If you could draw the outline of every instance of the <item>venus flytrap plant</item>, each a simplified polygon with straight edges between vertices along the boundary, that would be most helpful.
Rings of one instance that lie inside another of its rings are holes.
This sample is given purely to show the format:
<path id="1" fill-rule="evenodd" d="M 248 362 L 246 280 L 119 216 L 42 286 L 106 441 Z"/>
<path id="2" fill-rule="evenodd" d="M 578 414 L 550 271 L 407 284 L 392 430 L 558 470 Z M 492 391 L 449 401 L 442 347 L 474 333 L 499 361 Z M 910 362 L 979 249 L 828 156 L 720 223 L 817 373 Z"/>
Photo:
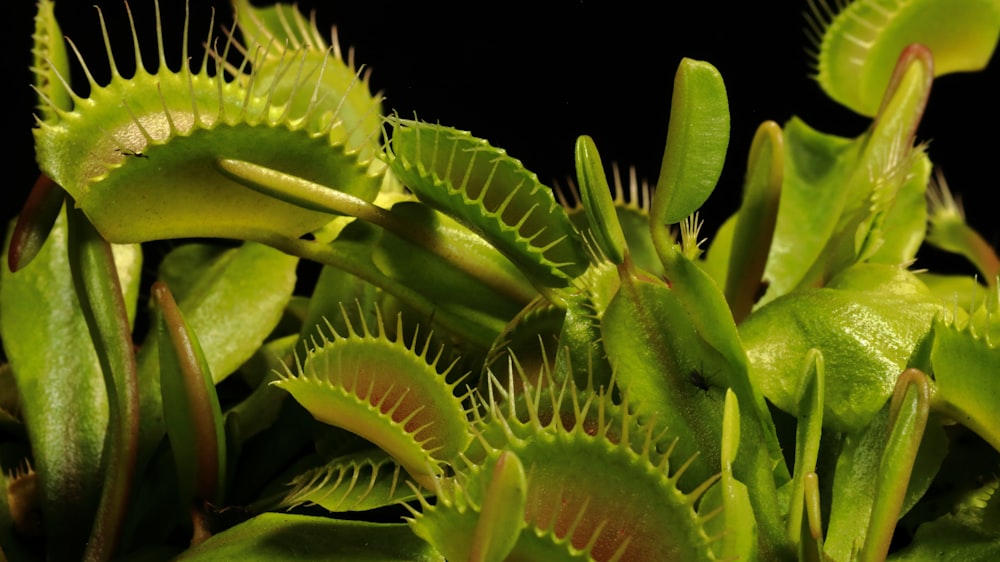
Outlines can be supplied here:
<path id="1" fill-rule="evenodd" d="M 945 546 L 967 558 L 1000 553 L 995 481 L 956 501 L 956 515 L 933 512 L 968 434 L 993 456 L 967 463 L 986 478 L 1000 462 L 999 393 L 990 382 L 1000 367 L 996 254 L 964 221 L 942 178 L 930 186 L 932 151 L 915 140 L 934 76 L 985 65 L 1000 35 L 1000 5 L 994 0 L 858 0 L 834 10 L 823 0 L 809 2 L 818 81 L 831 97 L 874 121 L 855 139 L 825 134 L 798 120 L 760 125 L 748 157 L 742 205 L 702 252 L 700 210 L 716 186 L 729 144 L 730 106 L 722 76 L 710 63 L 684 58 L 678 67 L 659 179 L 653 192 L 632 173 L 626 189 L 615 167 L 611 183 L 593 138 L 580 136 L 575 150 L 576 186 L 557 196 L 514 156 L 465 130 L 382 114 L 382 96 L 370 93 L 367 75 L 295 7 L 233 0 L 233 28 L 205 34 L 205 55 L 188 61 L 188 36 L 200 33 L 185 19 L 181 65 L 171 67 L 157 5 L 154 65 L 141 62 L 142 26 L 128 14 L 136 72 L 129 77 L 102 15 L 99 20 L 112 78 L 99 84 L 75 46 L 63 43 L 50 0 L 40 0 L 35 33 L 36 153 L 44 173 L 8 238 L 9 269 L 0 274 L 0 334 L 9 363 L 0 384 L 21 402 L 6 412 L 0 464 L 36 469 L 13 479 L 0 519 L 0 548 L 8 559 L 284 559 L 308 555 L 335 560 L 928 560 Z M 909 271 L 929 224 L 928 243 L 971 258 L 987 282 Z M 156 267 L 153 309 L 138 307 L 140 242 L 181 239 Z M 315 282 L 295 293 L 295 271 L 303 258 L 324 266 Z M 77 56 L 90 93 L 86 98 L 71 84 L 67 51 Z M 147 334 L 131 325 L 136 316 L 154 327 Z"/>
<path id="2" fill-rule="evenodd" d="M 387 336 L 381 315 L 372 332 L 366 324 L 357 329 L 348 321 L 348 334 L 323 335 L 294 374 L 288 373 L 277 385 L 284 388 L 320 421 L 347 429 L 381 447 L 391 454 L 419 484 L 429 488 L 442 473 L 441 462 L 453 462 L 471 440 L 466 421 L 467 417 L 460 398 L 454 396 L 454 390 L 460 381 L 446 382 L 450 366 L 438 367 L 441 350 L 430 356 L 428 337 L 422 345 L 416 332 L 408 345 L 404 339 L 402 320 L 398 319 L 395 340 Z"/>
<path id="3" fill-rule="evenodd" d="M 806 16 L 815 50 L 816 78 L 827 94 L 837 102 L 863 115 L 873 116 L 878 110 L 882 95 L 891 80 L 892 71 L 900 52 L 912 44 L 921 44 L 934 53 L 935 75 L 983 69 L 989 61 L 997 43 L 998 36 L 996 3 L 987 1 L 950 4 L 925 0 L 890 0 L 882 2 L 851 2 L 836 12 L 826 0 L 810 0 Z"/>
<path id="4" fill-rule="evenodd" d="M 717 480 L 711 477 L 687 493 L 679 490 L 677 482 L 691 466 L 691 459 L 675 465 L 677 439 L 667 440 L 662 424 L 640 422 L 626 406 L 616 407 L 607 393 L 590 388 L 579 389 L 570 381 L 556 384 L 547 373 L 537 386 L 522 378 L 523 393 L 515 392 L 512 374 L 506 385 L 494 380 L 496 388 L 483 403 L 486 413 L 474 426 L 483 452 L 468 457 L 453 490 L 443 485 L 436 505 L 425 504 L 413 521 L 416 532 L 440 547 L 449 559 L 466 559 L 470 532 L 457 539 L 453 532 L 476 524 L 487 487 L 480 481 L 509 452 L 515 453 L 527 475 L 527 497 L 522 516 L 526 524 L 509 555 L 512 559 L 623 560 L 665 556 L 692 560 L 713 559 L 707 548 L 711 542 L 702 525 L 710 516 L 699 517 L 694 508 L 698 498 Z"/>
<path id="5" fill-rule="evenodd" d="M 226 80 L 221 68 L 210 74 L 212 60 L 207 52 L 196 73 L 185 64 L 178 73 L 170 72 L 162 47 L 155 70 L 138 65 L 135 76 L 124 78 L 118 72 L 112 48 L 107 46 L 113 77 L 110 83 L 102 86 L 89 77 L 91 95 L 86 99 L 71 93 L 73 110 L 63 110 L 50 101 L 56 119 L 41 122 L 36 132 L 39 161 L 49 169 L 49 175 L 72 196 L 105 237 L 116 242 L 199 236 L 262 240 L 296 238 L 329 222 L 326 216 L 260 196 L 233 183 L 215 169 L 215 160 L 223 157 L 251 160 L 263 165 L 290 162 L 294 153 L 305 168 L 287 171 L 370 199 L 378 189 L 378 179 L 367 173 L 370 163 L 360 159 L 358 149 L 340 140 L 335 119 L 327 119 L 324 126 L 315 105 L 300 109 L 277 94 L 285 87 L 317 89 L 318 81 L 309 74 L 289 85 L 285 74 L 294 63 L 282 57 L 272 64 L 285 64 L 274 76 L 259 75 L 270 67 L 268 59 L 254 61 L 250 52 L 242 64 L 253 64 L 255 71 L 244 79 Z M 212 197 L 201 202 L 219 210 L 213 221 L 192 220 L 182 209 L 205 195 L 212 185 Z M 249 142 L 258 134 L 286 136 L 287 158 L 277 154 L 267 141 Z M 259 208 L 268 221 L 251 220 L 241 209 Z M 87 155 L 71 164 L 58 160 L 66 153 Z M 165 146 L 184 146 L 181 152 L 159 153 Z M 172 192 L 170 199 L 153 195 L 164 188 Z M 114 198 L 115 205 L 103 205 L 103 198 Z M 126 212 L 107 214 L 108 208 L 117 208 Z M 149 182 L 154 176 L 164 183 Z M 208 45 L 217 44 L 208 36 Z"/>

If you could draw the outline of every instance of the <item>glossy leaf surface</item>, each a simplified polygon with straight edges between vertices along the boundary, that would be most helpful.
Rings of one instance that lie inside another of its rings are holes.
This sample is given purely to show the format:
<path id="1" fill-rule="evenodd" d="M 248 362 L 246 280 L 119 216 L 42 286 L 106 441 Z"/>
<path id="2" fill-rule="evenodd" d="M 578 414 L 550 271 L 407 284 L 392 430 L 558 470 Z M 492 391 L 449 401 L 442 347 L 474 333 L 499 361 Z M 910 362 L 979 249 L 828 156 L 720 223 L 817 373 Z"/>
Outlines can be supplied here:
<path id="1" fill-rule="evenodd" d="M 722 169 L 728 145 L 730 121 L 728 100 L 724 83 L 717 69 L 709 63 L 686 58 L 680 62 L 675 76 L 666 143 L 651 211 L 652 222 L 658 227 L 678 222 L 698 209 L 713 191 Z"/>
<path id="2" fill-rule="evenodd" d="M 842 431 L 857 431 L 867 426 L 891 393 L 897 375 L 917 356 L 920 346 L 928 336 L 933 318 L 944 308 L 913 275 L 895 267 L 871 264 L 852 268 L 820 289 L 803 289 L 776 300 L 761 308 L 740 327 L 740 334 L 746 346 L 754 382 L 775 405 L 793 414 L 799 414 L 798 400 L 803 382 L 799 378 L 801 361 L 809 350 L 815 348 L 822 352 L 826 368 L 826 396 L 824 400 L 824 426 Z"/>
<path id="3" fill-rule="evenodd" d="M 226 472 L 226 442 L 223 428 L 221 411 L 211 371 L 197 339 L 185 320 L 168 288 L 163 284 L 155 284 L 152 290 L 159 311 L 157 327 L 161 393 L 163 398 L 164 417 L 177 471 L 182 504 L 186 505 L 201 501 L 217 505 L 222 502 Z"/>
<path id="4" fill-rule="evenodd" d="M 53 547 L 69 556 L 79 555 L 90 529 L 89 519 L 95 511 L 103 477 L 100 463 L 108 420 L 108 398 L 100 363 L 78 300 L 69 265 L 66 217 L 62 212 L 49 237 L 31 264 L 14 275 L 5 267 L 0 270 L 0 332 L 19 392 L 25 427 L 33 444 L 34 466 L 39 475 L 42 511 L 61 532 L 52 535 Z M 119 275 L 133 305 L 137 297 L 141 254 L 136 246 L 119 247 Z M 54 410 L 68 417 L 53 416 Z M 65 419 L 78 420 L 68 425 Z"/>
<path id="5" fill-rule="evenodd" d="M 936 75 L 982 69 L 988 63 L 1000 36 L 1000 5 L 994 0 L 954 0 L 947 2 L 928 0 L 859 0 L 841 5 L 841 10 L 833 17 L 827 0 L 811 4 L 814 25 L 823 25 L 817 60 L 817 80 L 827 94 L 838 102 L 863 115 L 874 115 L 879 108 L 882 93 L 889 82 L 893 64 L 904 48 L 915 43 L 923 44 L 934 52 Z"/>
<path id="6" fill-rule="evenodd" d="M 444 558 L 428 545 L 410 532 L 406 525 L 340 521 L 319 517 L 291 514 L 265 513 L 213 537 L 196 547 L 188 550 L 175 559 L 179 561 L 224 562 L 239 560 L 250 562 L 269 562 L 279 559 L 337 562 L 443 562 Z"/>

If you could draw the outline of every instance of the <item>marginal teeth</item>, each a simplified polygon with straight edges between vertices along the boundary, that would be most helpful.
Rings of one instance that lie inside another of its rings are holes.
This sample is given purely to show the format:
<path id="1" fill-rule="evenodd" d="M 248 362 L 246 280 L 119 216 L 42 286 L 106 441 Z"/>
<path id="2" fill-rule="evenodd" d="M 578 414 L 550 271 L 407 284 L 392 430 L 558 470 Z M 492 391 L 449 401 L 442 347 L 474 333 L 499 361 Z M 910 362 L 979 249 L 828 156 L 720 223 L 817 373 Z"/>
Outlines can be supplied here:
<path id="1" fill-rule="evenodd" d="M 895 61 L 906 46 L 916 43 L 922 44 L 934 53 L 935 75 L 957 72 L 980 70 L 989 63 L 995 45 L 998 16 L 995 6 L 988 2 L 943 2 L 931 0 L 809 0 L 809 10 L 805 15 L 816 79 L 827 94 L 837 102 L 863 115 L 874 116 L 878 110 L 884 90 L 889 82 L 893 67 L 890 61 Z"/>
<path id="2" fill-rule="evenodd" d="M 394 127 L 388 150 L 391 168 L 421 200 L 454 218 L 485 238 L 520 268 L 538 285 L 549 287 L 567 285 L 569 280 L 583 273 L 589 261 L 580 238 L 562 206 L 558 204 L 550 189 L 542 185 L 534 174 L 524 168 L 521 162 L 467 132 L 422 122 L 392 118 L 389 123 Z"/>
<path id="3" fill-rule="evenodd" d="M 340 335 L 328 324 L 329 334 L 324 334 L 293 375 L 288 372 L 276 385 L 285 389 L 320 421 L 350 430 L 375 444 L 394 457 L 420 485 L 430 488 L 443 471 L 442 464 L 454 462 L 472 439 L 461 397 L 456 396 L 454 390 L 459 381 L 450 384 L 446 382 L 451 366 L 439 369 L 440 351 L 434 356 L 429 355 L 430 338 L 425 338 L 422 349 L 418 347 L 418 334 L 414 333 L 409 345 L 404 340 L 402 318 L 398 316 L 394 338 L 387 335 L 380 313 L 374 331 L 370 331 L 363 319 L 358 330 L 343 311 L 348 334 Z"/>
<path id="4" fill-rule="evenodd" d="M 157 7 L 156 39 L 157 62 L 143 66 L 137 23 L 129 11 L 133 50 L 137 68 L 130 78 L 120 74 L 125 61 L 115 57 L 103 12 L 98 11 L 111 77 L 105 85 L 98 82 L 81 53 L 70 43 L 90 87 L 86 99 L 62 82 L 70 73 L 47 63 L 36 65 L 36 87 L 42 105 L 39 124 L 35 131 L 37 159 L 42 170 L 67 191 L 109 242 L 129 243 L 168 238 L 213 237 L 256 240 L 295 239 L 328 223 L 329 215 L 296 208 L 288 203 L 256 194 L 218 172 L 212 163 L 223 157 L 277 167 L 281 173 L 301 177 L 370 201 L 376 196 L 386 167 L 378 160 L 378 139 L 382 127 L 380 99 L 368 93 L 366 80 L 326 48 L 310 49 L 315 41 L 302 41 L 302 51 L 276 42 L 271 46 L 239 45 L 234 31 L 217 37 L 211 30 L 203 43 L 211 46 L 201 58 L 188 65 L 189 26 L 186 20 L 181 38 L 184 63 L 174 72 L 166 63 L 163 28 Z M 55 57 L 59 54 L 44 21 L 45 33 L 36 33 L 36 52 Z M 303 37 L 304 18 L 287 13 L 283 21 Z M 239 9 L 247 20 L 257 10 L 247 3 Z M 243 52 L 242 60 L 226 61 L 229 54 Z M 208 220 L 200 210 L 209 208 L 214 209 Z M 68 91 L 68 103 L 59 97 Z"/>
<path id="5" fill-rule="evenodd" d="M 675 486 L 685 466 L 670 474 L 669 452 L 673 450 L 665 430 L 656 430 L 650 425 L 642 425 L 629 413 L 627 404 L 615 405 L 604 393 L 553 381 L 547 373 L 534 385 L 521 377 L 522 394 L 515 392 L 514 374 L 504 385 L 494 379 L 489 394 L 498 398 L 484 399 L 478 410 L 488 413 L 474 422 L 481 453 L 472 448 L 463 458 L 465 465 L 454 481 L 438 490 L 435 506 L 421 498 L 421 511 L 411 510 L 413 531 L 439 548 L 450 559 L 469 559 L 465 549 L 484 512 L 493 466 L 502 455 L 516 455 L 526 472 L 527 492 L 523 518 L 528 525 L 520 534 L 510 554 L 511 559 L 578 560 L 660 560 L 664 552 L 675 552 L 680 560 L 710 560 L 710 540 L 695 507 L 702 493 L 716 480 L 716 476 L 687 494 Z M 469 534 L 467 538 L 456 541 L 456 534 Z"/>

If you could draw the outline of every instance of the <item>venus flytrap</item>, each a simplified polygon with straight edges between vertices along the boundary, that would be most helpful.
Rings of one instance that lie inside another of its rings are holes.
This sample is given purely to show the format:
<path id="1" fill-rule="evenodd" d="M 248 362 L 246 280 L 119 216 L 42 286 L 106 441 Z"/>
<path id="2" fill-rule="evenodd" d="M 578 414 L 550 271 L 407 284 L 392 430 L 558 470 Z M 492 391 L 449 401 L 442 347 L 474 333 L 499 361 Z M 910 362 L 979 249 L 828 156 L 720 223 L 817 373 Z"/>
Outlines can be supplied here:
<path id="1" fill-rule="evenodd" d="M 355 454 L 339 457 L 328 463 L 300 473 L 289 483 L 290 489 L 284 490 L 279 502 L 259 503 L 255 507 L 260 510 L 273 509 L 277 507 L 289 509 L 303 505 L 317 505 L 331 512 L 363 511 L 391 505 L 401 501 L 410 501 L 416 498 L 418 493 L 406 485 L 407 480 L 399 464 L 389 454 L 379 451 L 366 450 Z"/>
<path id="2" fill-rule="evenodd" d="M 117 242 L 200 236 L 261 240 L 296 238 L 329 222 L 327 217 L 242 188 L 217 171 L 214 162 L 220 158 L 234 158 L 281 166 L 300 163 L 285 171 L 370 199 L 378 189 L 378 178 L 368 173 L 372 160 L 364 160 L 356 147 L 341 141 L 336 119 L 323 119 L 316 104 L 301 109 L 276 94 L 289 85 L 284 74 L 258 76 L 271 66 L 248 53 L 242 64 L 251 64 L 255 70 L 247 78 L 227 80 L 217 61 L 206 53 L 197 72 L 185 65 L 176 73 L 169 70 L 164 52 L 160 48 L 157 68 L 147 69 L 140 63 L 135 75 L 126 79 L 119 74 L 111 45 L 107 46 L 113 79 L 104 86 L 89 78 L 91 93 L 87 99 L 71 93 L 73 110 L 65 110 L 50 102 L 55 118 L 42 121 L 36 130 L 38 159 L 51 177 L 68 192 L 105 237 Z M 195 219 L 184 211 L 192 204 L 214 209 L 212 220 Z M 317 78 L 296 73 L 294 88 L 316 88 Z M 284 154 L 265 139 L 283 136 Z M 267 220 L 252 219 L 244 210 L 256 207 Z M 80 158 L 66 159 L 66 154 L 84 155 Z M 294 65 L 281 58 L 275 64 Z M 216 43 L 210 36 L 205 40 L 210 46 Z"/>
<path id="3" fill-rule="evenodd" d="M 936 487 L 967 446 L 956 437 L 973 431 L 995 456 L 965 463 L 988 478 L 1000 456 L 993 377 L 999 368 L 995 253 L 965 222 L 941 180 L 928 191 L 932 151 L 915 139 L 935 75 L 985 65 L 1000 33 L 997 0 L 858 0 L 834 11 L 824 0 L 809 1 L 818 80 L 831 97 L 874 120 L 854 139 L 821 133 L 797 119 L 761 125 L 750 148 L 742 205 L 702 253 L 699 212 L 719 179 L 729 142 L 730 106 L 722 76 L 710 63 L 685 58 L 678 66 L 660 175 L 652 192 L 631 173 L 626 189 L 614 167 L 612 183 L 592 137 L 579 136 L 575 151 L 576 186 L 558 197 L 514 156 L 465 130 L 382 114 L 382 96 L 370 93 L 366 74 L 295 7 L 233 0 L 234 28 L 205 35 L 206 55 L 171 68 L 158 18 L 153 66 L 141 63 L 141 22 L 130 21 L 136 74 L 122 75 L 123 57 L 100 18 L 112 78 L 100 85 L 77 52 L 91 94 L 75 91 L 51 0 L 40 1 L 35 35 L 36 149 L 44 174 L 9 239 L 9 269 L 0 276 L 0 333 L 12 376 L 0 380 L 21 402 L 0 442 L 0 457 L 38 470 L 15 480 L 0 520 L 31 530 L 29 505 L 42 510 L 41 546 L 17 533 L 0 532 L 0 547 L 7 558 L 286 559 L 307 551 L 331 560 L 930 560 L 943 545 L 967 558 L 1000 552 L 995 481 L 954 502 L 956 514 L 939 517 L 930 505 L 954 500 Z M 152 289 L 158 308 L 136 310 L 138 247 L 118 245 L 111 263 L 106 242 L 141 242 L 182 239 L 160 262 Z M 909 271 L 930 222 L 929 243 L 971 258 L 987 282 Z M 296 269 L 304 258 L 323 265 L 316 282 L 294 295 Z M 50 349 L 74 349 L 69 367 Z M 128 332 L 135 315 L 155 328 Z M 65 201 L 72 229 L 56 218 Z M 36 289 L 56 286 L 57 301 Z"/>
<path id="4" fill-rule="evenodd" d="M 582 272 L 587 259 L 564 209 L 558 205 L 551 190 L 540 183 L 535 175 L 500 149 L 493 148 L 485 140 L 473 138 L 468 132 L 413 121 L 395 120 L 391 140 L 386 150 L 393 170 L 423 202 L 452 216 L 481 235 L 518 266 L 543 292 L 545 287 L 562 286 Z"/>
<path id="5" fill-rule="evenodd" d="M 835 11 L 827 0 L 810 0 L 807 18 L 815 52 L 816 78 L 827 94 L 837 102 L 863 115 L 873 116 L 878 111 L 883 92 L 891 81 L 892 68 L 903 49 L 913 44 L 921 44 L 934 53 L 936 75 L 982 69 L 987 65 L 995 48 L 1000 31 L 997 26 L 998 13 L 996 4 L 987 0 L 948 4 L 931 0 L 891 0 L 879 2 L 852 2 Z"/>
<path id="6" fill-rule="evenodd" d="M 917 50 L 898 62 L 896 87 L 885 92 L 884 115 L 874 121 L 868 132 L 852 140 L 820 133 L 794 117 L 784 128 L 786 159 L 781 199 L 772 245 L 764 275 L 769 288 L 760 304 L 767 302 L 796 288 L 822 286 L 834 275 L 852 263 L 871 260 L 877 251 L 897 245 L 883 239 L 882 222 L 889 220 L 899 193 L 911 186 L 922 193 L 930 170 L 929 163 L 919 148 L 912 147 L 912 140 L 930 88 L 930 53 Z M 899 265 L 912 260 L 917 246 L 904 243 L 905 252 L 882 261 Z M 923 232 L 923 219 L 891 231 L 889 236 L 911 238 L 908 230 Z M 900 210 L 906 216 L 914 209 Z M 919 200 L 918 212 L 924 203 Z"/>
<path id="7" fill-rule="evenodd" d="M 431 488 L 442 473 L 441 463 L 454 461 L 472 439 L 466 424 L 466 414 L 460 399 L 452 394 L 458 383 L 445 382 L 451 366 L 438 366 L 441 350 L 432 355 L 427 338 L 422 344 L 415 332 L 408 344 L 402 331 L 402 319 L 398 320 L 395 339 L 389 339 L 380 316 L 372 330 L 366 324 L 356 328 L 348 322 L 348 332 L 342 335 L 333 331 L 316 342 L 295 373 L 290 372 L 275 384 L 284 388 L 320 421 L 347 429 L 381 447 L 391 454 L 419 484 Z"/>
<path id="8" fill-rule="evenodd" d="M 961 255 L 970 261 L 976 268 L 990 287 L 996 287 L 1000 273 L 1000 259 L 993 248 L 972 228 L 966 223 L 961 205 L 951 194 L 943 174 L 939 172 L 930 184 L 928 190 L 928 227 L 927 241 L 941 249 Z"/>
<path id="9" fill-rule="evenodd" d="M 621 560 L 654 558 L 666 554 L 679 559 L 712 560 L 708 547 L 712 541 L 702 526 L 709 517 L 699 517 L 693 510 L 698 498 L 717 480 L 713 476 L 685 493 L 677 485 L 693 461 L 672 462 L 683 455 L 675 449 L 678 439 L 666 436 L 669 430 L 659 423 L 642 423 L 626 406 L 616 407 L 608 394 L 590 389 L 577 389 L 572 382 L 555 383 L 548 374 L 536 386 L 521 378 L 522 393 L 515 393 L 513 377 L 504 385 L 497 381 L 497 390 L 483 400 L 485 413 L 474 425 L 481 450 L 466 461 L 469 465 L 460 471 L 452 490 L 443 483 L 435 506 L 423 503 L 423 509 L 415 514 L 413 524 L 417 533 L 441 548 L 449 558 L 465 559 L 471 533 L 462 532 L 462 538 L 452 538 L 455 530 L 470 529 L 479 516 L 487 470 L 509 450 L 523 463 L 527 478 L 527 503 L 524 509 L 525 525 L 510 555 L 513 559 L 582 560 Z"/>

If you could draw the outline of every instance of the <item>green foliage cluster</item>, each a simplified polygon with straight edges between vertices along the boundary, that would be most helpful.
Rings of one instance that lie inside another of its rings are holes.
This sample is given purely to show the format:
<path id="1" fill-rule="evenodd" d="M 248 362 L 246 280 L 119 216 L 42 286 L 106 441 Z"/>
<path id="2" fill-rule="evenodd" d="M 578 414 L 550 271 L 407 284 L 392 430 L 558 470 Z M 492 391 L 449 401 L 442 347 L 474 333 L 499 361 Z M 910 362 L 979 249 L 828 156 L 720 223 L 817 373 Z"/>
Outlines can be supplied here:
<path id="1" fill-rule="evenodd" d="M 697 212 L 716 188 L 730 140 L 729 100 L 721 74 L 709 63 L 684 58 L 677 69 L 660 175 L 654 186 L 609 176 L 594 140 L 582 135 L 575 146 L 576 186 L 558 195 L 506 151 L 463 130 L 387 114 L 361 74 L 296 7 L 234 0 L 235 31 L 207 33 L 205 57 L 172 70 L 158 24 L 156 62 L 125 77 L 103 26 L 112 79 L 98 84 L 80 56 L 89 91 L 85 98 L 68 81 L 73 44 L 64 42 L 50 0 L 39 0 L 35 34 L 36 154 L 43 173 L 5 243 L 8 267 L 0 274 L 0 461 L 8 476 L 0 512 L 0 556 L 10 560 L 342 560 L 346 561 L 989 560 L 1000 557 L 1000 424 L 1000 258 L 969 225 L 916 135 L 936 75 L 981 69 L 991 58 L 1000 32 L 999 0 L 858 0 L 834 10 L 823 0 L 809 1 L 819 83 L 832 99 L 873 120 L 861 136 L 843 139 L 798 120 L 761 123 L 748 155 L 741 206 L 706 246 Z M 924 244 L 967 257 L 980 273 L 975 278 L 910 268 Z M 301 259 L 323 266 L 308 295 L 295 292 Z M 144 243 L 176 241 L 144 280 Z"/>

